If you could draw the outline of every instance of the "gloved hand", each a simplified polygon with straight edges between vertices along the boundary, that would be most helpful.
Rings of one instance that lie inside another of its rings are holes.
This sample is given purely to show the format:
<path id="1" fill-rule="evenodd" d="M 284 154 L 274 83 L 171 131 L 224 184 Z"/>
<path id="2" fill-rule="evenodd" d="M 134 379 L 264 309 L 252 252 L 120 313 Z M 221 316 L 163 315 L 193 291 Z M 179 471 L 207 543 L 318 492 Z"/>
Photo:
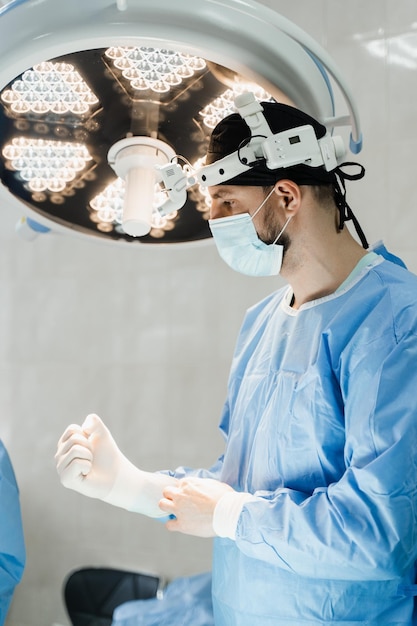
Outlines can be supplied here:
<path id="1" fill-rule="evenodd" d="M 211 537 L 216 535 L 213 525 L 213 519 L 216 506 L 225 494 L 237 494 L 228 484 L 213 479 L 193 477 L 187 477 L 178 481 L 177 486 L 169 486 L 164 489 L 163 498 L 160 503 L 160 508 L 176 518 L 167 522 L 166 529 L 202 537 Z"/>
<path id="2" fill-rule="evenodd" d="M 81 426 L 73 424 L 67 428 L 59 441 L 55 457 L 59 476 L 63 485 L 84 495 L 102 500 L 116 506 L 152 517 L 167 517 L 158 505 L 164 488 L 169 485 L 176 485 L 178 480 L 167 475 L 142 471 L 134 466 L 121 452 L 108 429 L 97 415 L 90 414 Z"/>

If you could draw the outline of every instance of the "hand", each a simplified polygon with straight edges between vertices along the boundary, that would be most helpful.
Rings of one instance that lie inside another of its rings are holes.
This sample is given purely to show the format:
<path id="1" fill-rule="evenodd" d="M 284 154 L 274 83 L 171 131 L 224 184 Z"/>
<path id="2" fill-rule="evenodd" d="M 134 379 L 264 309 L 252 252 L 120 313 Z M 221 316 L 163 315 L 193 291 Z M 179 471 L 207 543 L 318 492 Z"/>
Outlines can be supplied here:
<path id="1" fill-rule="evenodd" d="M 192 477 L 181 479 L 176 486 L 166 487 L 163 491 L 163 497 L 159 503 L 160 509 L 168 514 L 174 515 L 175 518 L 166 523 L 167 530 L 203 537 L 211 537 L 215 536 L 213 528 L 213 517 L 216 504 L 224 494 L 234 490 L 228 485 L 217 480 Z"/>
<path id="2" fill-rule="evenodd" d="M 55 457 L 59 476 L 63 485 L 84 495 L 103 500 L 107 503 L 155 518 L 165 517 L 158 505 L 164 488 L 168 485 L 177 485 L 177 479 L 169 475 L 143 471 L 136 467 L 122 454 L 108 429 L 97 415 L 90 414 L 82 425 L 70 425 L 60 439 Z"/>
<path id="3" fill-rule="evenodd" d="M 55 459 L 57 464 L 57 470 L 63 485 L 87 496 L 102 499 L 111 491 L 118 472 L 120 463 L 123 456 L 117 446 L 110 432 L 99 417 L 94 414 L 89 414 L 81 426 L 73 424 L 67 428 L 58 443 Z"/>

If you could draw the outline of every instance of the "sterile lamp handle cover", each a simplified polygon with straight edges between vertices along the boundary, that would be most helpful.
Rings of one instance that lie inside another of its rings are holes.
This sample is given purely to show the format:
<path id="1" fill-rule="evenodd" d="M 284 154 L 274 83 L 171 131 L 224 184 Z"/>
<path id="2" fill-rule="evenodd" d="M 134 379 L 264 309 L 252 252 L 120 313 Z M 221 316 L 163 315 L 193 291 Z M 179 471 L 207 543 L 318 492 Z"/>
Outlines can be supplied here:
<path id="1" fill-rule="evenodd" d="M 158 506 L 164 488 L 169 485 L 177 485 L 177 479 L 165 474 L 142 471 L 133 465 L 121 452 L 107 427 L 97 415 L 88 415 L 82 426 L 75 431 L 73 426 L 66 431 L 59 441 L 56 456 L 57 470 L 63 485 L 86 496 L 99 499 L 116 506 L 154 518 L 166 518 L 166 514 Z"/>
<path id="2" fill-rule="evenodd" d="M 151 227 L 158 164 L 169 164 L 176 154 L 171 146 L 156 138 L 145 136 L 131 136 L 116 142 L 110 149 L 108 153 L 108 162 L 118 176 L 125 181 L 125 195 L 123 209 L 123 228 L 126 233 L 134 237 L 139 237 L 149 234 Z"/>

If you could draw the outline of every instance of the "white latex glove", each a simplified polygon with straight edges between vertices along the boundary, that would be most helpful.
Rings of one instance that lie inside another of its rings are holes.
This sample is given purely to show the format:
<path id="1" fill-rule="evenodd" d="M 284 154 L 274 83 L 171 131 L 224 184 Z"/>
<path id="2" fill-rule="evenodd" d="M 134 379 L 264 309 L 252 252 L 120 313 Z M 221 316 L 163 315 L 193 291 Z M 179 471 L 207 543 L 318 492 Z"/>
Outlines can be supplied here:
<path id="1" fill-rule="evenodd" d="M 165 487 L 177 484 L 177 479 L 164 474 L 146 472 L 137 468 L 122 454 L 108 429 L 97 415 L 90 414 L 81 426 L 73 424 L 67 428 L 59 441 L 55 458 L 60 479 L 63 485 L 84 495 L 102 500 L 116 506 L 152 517 L 166 517 L 166 513 L 161 510 L 158 505 Z"/>
<path id="2" fill-rule="evenodd" d="M 202 537 L 211 537 L 217 535 L 213 525 L 214 512 L 219 501 L 227 494 L 237 493 L 228 484 L 213 479 L 193 477 L 187 477 L 178 481 L 178 486 L 167 486 L 163 492 L 163 498 L 160 503 L 160 508 L 168 514 L 176 517 L 166 523 L 166 529 Z"/>

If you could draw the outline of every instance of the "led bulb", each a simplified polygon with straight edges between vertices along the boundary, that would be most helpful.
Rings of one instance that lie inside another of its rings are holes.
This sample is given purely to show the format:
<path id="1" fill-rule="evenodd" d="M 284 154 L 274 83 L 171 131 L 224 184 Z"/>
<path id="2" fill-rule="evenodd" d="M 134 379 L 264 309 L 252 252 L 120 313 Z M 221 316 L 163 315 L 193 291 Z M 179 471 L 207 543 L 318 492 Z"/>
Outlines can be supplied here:
<path id="1" fill-rule="evenodd" d="M 20 79 L 15 80 L 9 89 L 2 92 L 1 97 L 2 101 L 10 106 L 11 110 L 16 114 L 21 115 L 31 112 L 37 115 L 42 115 L 50 112 L 60 115 L 70 112 L 81 116 L 85 115 L 91 107 L 98 103 L 98 99 L 72 65 L 67 63 L 61 63 L 43 62 L 24 72 Z"/>
<path id="2" fill-rule="evenodd" d="M 157 93 L 167 93 L 172 86 L 179 85 L 183 80 L 192 76 L 195 72 L 203 70 L 206 64 L 204 59 L 170 50 L 149 47 L 129 48 L 118 47 L 120 48 L 107 48 L 105 54 L 122 73 L 123 77 L 130 82 L 132 89 L 140 91 L 149 89 Z"/>
<path id="3" fill-rule="evenodd" d="M 237 95 L 246 92 L 252 92 L 258 100 L 268 101 L 272 100 L 272 96 L 260 86 L 250 83 L 237 82 L 233 87 L 228 89 L 222 94 L 203 108 L 200 112 L 200 114 L 203 118 L 204 124 L 209 128 L 213 128 L 226 116 L 236 111 L 234 101 Z"/>
<path id="4" fill-rule="evenodd" d="M 21 178 L 27 182 L 30 189 L 34 192 L 48 190 L 52 193 L 57 193 L 63 191 L 68 183 L 74 180 L 79 172 L 85 169 L 87 163 L 92 158 L 83 144 L 30 139 L 23 137 L 13 139 L 11 143 L 7 144 L 2 151 L 4 157 L 9 160 L 12 168 L 20 173 Z"/>

